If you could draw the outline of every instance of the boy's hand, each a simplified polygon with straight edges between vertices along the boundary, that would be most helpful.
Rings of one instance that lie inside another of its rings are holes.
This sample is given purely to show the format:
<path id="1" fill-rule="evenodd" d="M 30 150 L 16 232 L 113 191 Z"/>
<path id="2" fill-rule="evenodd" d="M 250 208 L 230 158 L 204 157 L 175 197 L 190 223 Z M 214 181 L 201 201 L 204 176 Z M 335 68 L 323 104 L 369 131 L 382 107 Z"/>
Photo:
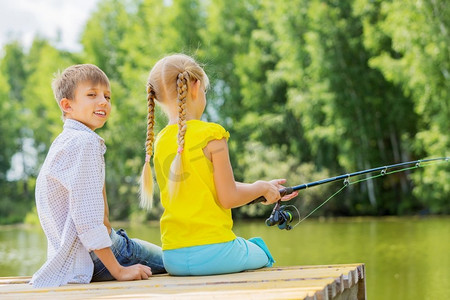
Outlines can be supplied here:
<path id="1" fill-rule="evenodd" d="M 139 264 L 132 265 L 127 267 L 122 266 L 119 264 L 110 247 L 94 250 L 94 252 L 102 262 L 109 271 L 114 278 L 119 281 L 126 281 L 135 280 L 148 279 L 152 275 L 151 268 L 147 266 Z"/>
<path id="2" fill-rule="evenodd" d="M 119 281 L 125 281 L 138 280 L 147 279 L 152 275 L 151 268 L 147 266 L 139 264 L 135 264 L 127 267 L 120 267 L 117 274 L 111 274 Z"/>

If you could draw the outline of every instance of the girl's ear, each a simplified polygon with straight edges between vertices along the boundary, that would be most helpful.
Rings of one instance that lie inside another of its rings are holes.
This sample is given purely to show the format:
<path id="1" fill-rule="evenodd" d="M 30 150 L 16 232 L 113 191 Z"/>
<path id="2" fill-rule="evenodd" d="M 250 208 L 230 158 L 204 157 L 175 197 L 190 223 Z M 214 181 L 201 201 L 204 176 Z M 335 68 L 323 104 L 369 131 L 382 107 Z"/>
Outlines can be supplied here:
<path id="1" fill-rule="evenodd" d="M 60 103 L 60 106 L 63 111 L 63 112 L 68 113 L 72 111 L 71 102 L 70 100 L 66 98 L 62 98 L 59 103 Z"/>
<path id="2" fill-rule="evenodd" d="M 200 90 L 201 84 L 200 80 L 196 80 L 195 82 L 191 84 L 191 95 L 192 99 L 197 99 L 198 95 Z"/>

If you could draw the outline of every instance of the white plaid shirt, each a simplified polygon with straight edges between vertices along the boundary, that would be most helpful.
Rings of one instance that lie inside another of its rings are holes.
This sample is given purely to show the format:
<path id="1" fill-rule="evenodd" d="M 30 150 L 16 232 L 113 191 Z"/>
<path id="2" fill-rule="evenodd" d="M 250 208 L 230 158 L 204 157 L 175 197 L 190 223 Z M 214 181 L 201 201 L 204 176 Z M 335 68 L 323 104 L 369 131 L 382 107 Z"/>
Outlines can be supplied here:
<path id="1" fill-rule="evenodd" d="M 41 225 L 47 237 L 48 246 L 47 261 L 34 275 L 31 282 L 35 288 L 58 286 L 69 283 L 89 283 L 93 274 L 93 262 L 88 252 L 112 246 L 111 241 L 106 227 L 103 223 L 104 219 L 104 205 L 103 190 L 105 179 L 105 168 L 104 155 L 106 147 L 103 139 L 93 131 L 83 124 L 71 119 L 67 119 L 64 124 L 64 128 L 61 134 L 56 138 L 51 146 L 37 179 L 35 192 L 37 208 Z"/>

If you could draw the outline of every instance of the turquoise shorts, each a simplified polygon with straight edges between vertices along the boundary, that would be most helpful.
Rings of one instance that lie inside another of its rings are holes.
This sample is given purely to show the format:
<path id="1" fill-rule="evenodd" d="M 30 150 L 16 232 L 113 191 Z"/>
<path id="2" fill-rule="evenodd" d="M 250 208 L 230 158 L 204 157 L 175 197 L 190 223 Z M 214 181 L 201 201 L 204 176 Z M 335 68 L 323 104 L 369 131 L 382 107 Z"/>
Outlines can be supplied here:
<path id="1" fill-rule="evenodd" d="M 196 275 L 210 275 L 240 272 L 246 270 L 256 269 L 264 267 L 270 267 L 274 262 L 273 258 L 263 240 L 257 237 L 248 240 L 238 237 L 230 242 L 188 247 L 163 251 L 163 259 L 164 265 L 169 274 L 181 276 Z"/>

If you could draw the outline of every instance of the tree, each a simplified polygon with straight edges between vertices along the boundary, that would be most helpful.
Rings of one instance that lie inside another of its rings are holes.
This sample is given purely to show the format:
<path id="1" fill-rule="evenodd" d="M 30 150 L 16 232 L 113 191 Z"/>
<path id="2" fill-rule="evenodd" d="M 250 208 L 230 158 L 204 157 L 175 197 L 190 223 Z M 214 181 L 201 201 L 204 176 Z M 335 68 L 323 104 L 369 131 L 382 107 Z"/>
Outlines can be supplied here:
<path id="1" fill-rule="evenodd" d="M 411 106 L 414 111 L 409 113 L 418 115 L 416 122 L 418 128 L 408 136 L 402 136 L 402 142 L 417 158 L 447 156 L 450 143 L 449 135 L 450 127 L 449 119 L 450 109 L 449 99 L 450 95 L 450 51 L 448 46 L 450 42 L 450 9 L 445 1 L 433 0 L 420 2 L 408 0 L 400 1 L 358 1 L 357 11 L 364 19 L 366 31 L 364 37 L 364 42 L 373 55 L 369 62 L 372 67 L 381 71 L 386 79 L 402 89 L 404 95 L 412 100 Z M 413 191 L 424 207 L 435 213 L 439 212 L 448 213 L 450 209 L 450 205 L 447 201 L 450 197 L 450 178 L 448 172 L 440 166 L 425 168 L 423 172 L 415 172 L 413 179 L 418 186 Z M 398 111 L 393 111 L 392 116 L 398 115 Z"/>
<path id="2" fill-rule="evenodd" d="M 26 77 L 26 73 L 24 69 L 24 54 L 21 46 L 17 41 L 13 41 L 4 46 L 3 50 L 4 54 L 0 62 L 0 187 L 2 191 L 0 205 L 0 224 L 5 224 L 18 222 L 22 221 L 30 205 L 30 182 L 27 181 L 27 166 L 23 146 L 26 136 L 27 130 L 21 127 L 23 123 L 22 120 L 23 88 Z M 18 174 L 8 175 L 11 170 L 13 157 L 17 158 L 15 164 L 20 163 L 21 166 L 14 165 Z"/>
<path id="3" fill-rule="evenodd" d="M 7 173 L 10 169 L 12 156 L 19 150 L 19 138 L 18 134 L 19 129 L 18 124 L 15 120 L 17 116 L 17 103 L 10 100 L 10 87 L 4 74 L 1 70 L 0 73 L 0 185 L 3 185 L 7 180 Z M 1 63 L 3 66 L 3 59 Z"/>
<path id="4" fill-rule="evenodd" d="M 26 59 L 26 63 L 28 76 L 24 87 L 27 92 L 24 95 L 24 115 L 27 121 L 26 125 L 32 132 L 33 147 L 37 150 L 37 157 L 36 168 L 41 165 L 47 153 L 51 143 L 62 130 L 62 114 L 54 97 L 51 85 L 53 79 L 58 72 L 62 72 L 65 68 L 75 63 L 75 58 L 69 53 L 60 51 L 52 46 L 45 39 L 35 38 Z M 37 175 L 38 167 L 31 172 Z"/>
<path id="5" fill-rule="evenodd" d="M 16 112 L 15 116 L 16 116 L 15 122 L 19 124 L 26 124 L 23 115 L 25 109 L 24 106 L 24 100 L 25 86 L 28 75 L 26 68 L 25 54 L 22 45 L 17 41 L 13 41 L 4 46 L 4 52 L 5 54 L 2 61 L 1 69 L 9 85 L 9 100 L 12 104 Z M 28 177 L 31 171 L 31 167 L 27 158 L 29 152 L 27 148 L 32 134 L 28 126 L 19 126 L 19 130 L 17 132 L 17 137 L 19 145 L 19 149 L 17 153 L 15 153 L 21 166 L 21 179 L 24 179 L 24 183 L 21 196 L 28 199 L 31 195 L 27 182 Z"/>
<path id="6" fill-rule="evenodd" d="M 199 34 L 199 30 L 205 26 L 204 21 L 204 14 L 199 0 L 176 0 L 178 1 L 173 1 L 165 8 L 165 18 L 167 22 L 162 21 L 165 26 L 163 27 L 164 37 L 163 41 L 165 46 L 165 51 L 169 53 L 177 52 L 181 52 L 192 55 L 196 53 L 199 48 L 203 46 Z"/>

